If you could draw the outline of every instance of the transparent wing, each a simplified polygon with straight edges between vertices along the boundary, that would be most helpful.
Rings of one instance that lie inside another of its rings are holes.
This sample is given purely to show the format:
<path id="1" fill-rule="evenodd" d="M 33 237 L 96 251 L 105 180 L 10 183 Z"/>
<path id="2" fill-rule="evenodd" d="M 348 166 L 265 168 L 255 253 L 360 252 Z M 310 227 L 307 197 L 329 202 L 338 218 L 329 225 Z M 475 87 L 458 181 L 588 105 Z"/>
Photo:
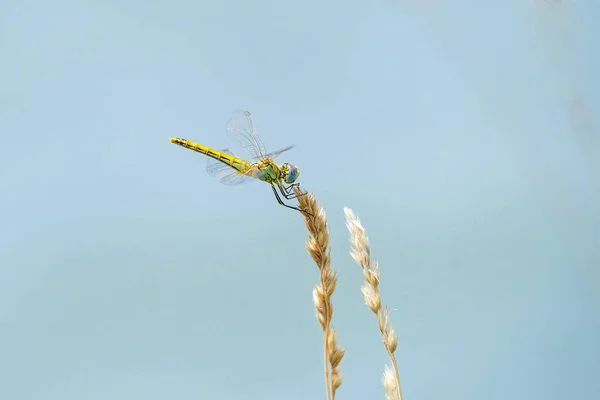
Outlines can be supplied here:
<path id="1" fill-rule="evenodd" d="M 222 177 L 220 181 L 222 184 L 229 185 L 234 186 L 232 185 L 237 185 L 255 180 L 253 178 L 235 171 L 233 174 L 230 174 Z"/>
<path id="2" fill-rule="evenodd" d="M 229 121 L 227 131 L 229 137 L 236 142 L 254 159 L 264 158 L 266 153 L 264 146 L 254 127 L 251 116 L 249 111 L 243 110 L 235 110 Z"/>
<path id="3" fill-rule="evenodd" d="M 254 180 L 251 176 L 239 173 L 238 171 L 231 167 L 217 160 L 212 158 L 208 158 L 206 169 L 207 173 L 212 176 L 220 179 L 220 182 L 227 185 L 237 185 Z M 222 152 L 230 155 L 235 156 L 230 150 L 226 149 L 221 149 Z"/>
<path id="4" fill-rule="evenodd" d="M 276 158 L 283 153 L 288 151 L 292 149 L 295 146 L 291 145 L 273 152 L 267 154 L 263 156 L 270 159 L 274 159 Z"/>

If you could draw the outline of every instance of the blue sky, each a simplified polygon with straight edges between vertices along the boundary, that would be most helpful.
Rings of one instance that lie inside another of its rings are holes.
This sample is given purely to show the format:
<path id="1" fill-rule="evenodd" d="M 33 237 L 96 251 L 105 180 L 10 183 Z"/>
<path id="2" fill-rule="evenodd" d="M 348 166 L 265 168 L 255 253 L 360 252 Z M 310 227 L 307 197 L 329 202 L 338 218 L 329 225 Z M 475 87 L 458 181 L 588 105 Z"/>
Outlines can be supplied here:
<path id="1" fill-rule="evenodd" d="M 185 137 L 218 148 L 230 146 L 224 130 L 233 109 L 249 109 L 268 149 L 297 146 L 280 159 L 300 166 L 302 185 L 314 193 L 329 215 L 334 268 L 339 274 L 334 321 L 341 345 L 347 348 L 339 399 L 383 398 L 380 380 L 386 358 L 374 319 L 360 298 L 361 272 L 351 259 L 342 206 L 353 207 L 365 225 L 382 270 L 382 295 L 400 335 L 398 358 L 406 399 L 592 399 L 600 392 L 600 182 L 599 83 L 591 78 L 600 65 L 593 24 L 599 18 L 599 6 L 583 0 L 555 5 L 523 0 L 489 3 L 461 0 L 445 6 L 440 0 L 295 2 L 254 1 L 50 2 L 5 0 L 0 7 L 0 175 L 2 183 L 0 245 L 0 398 L 9 400 L 50 399 L 292 399 L 323 398 L 321 333 L 312 308 L 311 291 L 319 275 L 304 247 L 307 236 L 300 216 L 276 204 L 269 187 L 258 182 L 236 187 L 223 186 L 206 174 L 204 157 L 168 143 L 169 136 Z"/>

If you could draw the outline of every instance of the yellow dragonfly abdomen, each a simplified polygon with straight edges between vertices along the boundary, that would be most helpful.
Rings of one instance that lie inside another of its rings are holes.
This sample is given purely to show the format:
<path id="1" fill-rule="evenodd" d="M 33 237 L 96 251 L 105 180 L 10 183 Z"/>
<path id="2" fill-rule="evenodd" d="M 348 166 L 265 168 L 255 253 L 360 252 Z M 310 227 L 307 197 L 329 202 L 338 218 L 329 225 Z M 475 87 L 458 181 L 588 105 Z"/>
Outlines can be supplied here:
<path id="1" fill-rule="evenodd" d="M 242 174 L 246 173 L 251 168 L 251 164 L 242 159 L 218 150 L 212 148 L 186 139 L 178 138 L 170 138 L 170 142 L 208 156 L 228 166 L 237 170 Z"/>

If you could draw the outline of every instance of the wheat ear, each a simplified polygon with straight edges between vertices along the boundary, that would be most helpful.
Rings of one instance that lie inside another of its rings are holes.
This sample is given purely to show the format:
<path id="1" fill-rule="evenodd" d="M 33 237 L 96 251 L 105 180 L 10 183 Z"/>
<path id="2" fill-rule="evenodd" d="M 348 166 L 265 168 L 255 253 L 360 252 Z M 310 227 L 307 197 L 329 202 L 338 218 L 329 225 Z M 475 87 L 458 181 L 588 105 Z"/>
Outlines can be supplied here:
<path id="1" fill-rule="evenodd" d="M 386 400 L 403 400 L 398 367 L 395 355 L 398 343 L 398 336 L 389 319 L 389 310 L 381 305 L 381 298 L 379 288 L 380 279 L 378 262 L 370 259 L 370 243 L 363 227 L 359 219 L 351 209 L 345 206 L 344 211 L 346 218 L 346 225 L 350 233 L 351 251 L 350 253 L 353 259 L 361 266 L 365 282 L 361 288 L 366 304 L 377 317 L 378 326 L 381 333 L 384 346 L 391 360 L 392 368 L 385 366 L 382 382 L 386 392 Z"/>
<path id="2" fill-rule="evenodd" d="M 298 197 L 299 206 L 303 211 L 304 221 L 309 233 L 306 249 L 315 262 L 320 272 L 320 281 L 313 290 L 313 300 L 316 310 L 316 315 L 324 333 L 324 366 L 325 380 L 328 400 L 334 400 L 337 389 L 341 386 L 343 379 L 339 365 L 346 351 L 337 345 L 336 331 L 331 325 L 333 313 L 333 307 L 331 299 L 336 287 L 337 281 L 336 273 L 331 268 L 331 263 L 328 226 L 324 209 L 320 207 L 312 193 L 303 192 L 295 187 L 294 192 Z"/>

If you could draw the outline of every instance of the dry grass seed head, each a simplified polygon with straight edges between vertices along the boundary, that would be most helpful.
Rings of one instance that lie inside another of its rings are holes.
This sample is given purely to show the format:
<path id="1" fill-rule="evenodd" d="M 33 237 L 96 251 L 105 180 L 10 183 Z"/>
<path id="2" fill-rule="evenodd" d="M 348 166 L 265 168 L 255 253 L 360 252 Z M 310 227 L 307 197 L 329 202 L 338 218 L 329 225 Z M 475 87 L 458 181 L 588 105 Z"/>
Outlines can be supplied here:
<path id="1" fill-rule="evenodd" d="M 350 253 L 353 258 L 361 267 L 365 282 L 361 288 L 365 302 L 371 311 L 376 314 L 378 326 L 382 336 L 383 343 L 393 365 L 393 370 L 386 365 L 382 381 L 387 392 L 386 399 L 393 400 L 402 400 L 402 395 L 396 359 L 394 353 L 396 351 L 398 343 L 398 335 L 391 325 L 389 318 L 389 309 L 382 307 L 379 286 L 380 278 L 378 262 L 370 260 L 370 244 L 364 228 L 355 213 L 349 208 L 345 206 L 344 211 L 346 218 L 346 225 L 350 233 L 351 251 Z"/>
<path id="2" fill-rule="evenodd" d="M 313 301 L 316 310 L 317 318 L 325 334 L 324 341 L 325 368 L 326 382 L 328 390 L 328 398 L 330 398 L 329 391 L 331 389 L 331 397 L 335 399 L 335 393 L 342 383 L 344 377 L 338 369 L 345 352 L 343 348 L 338 347 L 336 333 L 331 324 L 333 313 L 333 305 L 331 299 L 337 285 L 337 275 L 331 268 L 331 261 L 329 245 L 329 234 L 325 211 L 318 204 L 314 196 L 310 193 L 303 193 L 297 188 L 293 189 L 297 196 L 300 208 L 309 214 L 303 213 L 305 224 L 309 233 L 309 237 L 307 245 L 307 250 L 317 265 L 320 271 L 320 282 L 313 290 Z"/>

